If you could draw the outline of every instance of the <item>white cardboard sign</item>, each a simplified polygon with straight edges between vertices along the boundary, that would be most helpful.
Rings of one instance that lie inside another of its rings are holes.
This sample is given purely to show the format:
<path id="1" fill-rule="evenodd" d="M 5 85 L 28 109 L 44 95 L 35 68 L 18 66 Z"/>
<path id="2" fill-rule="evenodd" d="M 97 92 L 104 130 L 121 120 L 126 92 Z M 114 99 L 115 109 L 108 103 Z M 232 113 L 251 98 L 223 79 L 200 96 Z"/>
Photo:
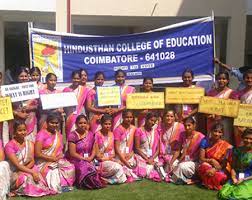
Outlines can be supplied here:
<path id="1" fill-rule="evenodd" d="M 39 96 L 38 87 L 36 82 L 24 82 L 26 83 L 22 83 L 7 85 L 2 85 L 1 88 L 1 92 L 2 96 L 10 96 L 12 102 L 17 102 L 22 101 L 39 98 Z"/>
<path id="2" fill-rule="evenodd" d="M 76 94 L 73 92 L 66 92 L 68 93 L 64 93 L 46 94 L 41 94 L 40 97 L 42 104 L 43 111 L 44 110 L 53 109 L 65 107 L 75 106 L 79 103 L 77 101 Z"/>

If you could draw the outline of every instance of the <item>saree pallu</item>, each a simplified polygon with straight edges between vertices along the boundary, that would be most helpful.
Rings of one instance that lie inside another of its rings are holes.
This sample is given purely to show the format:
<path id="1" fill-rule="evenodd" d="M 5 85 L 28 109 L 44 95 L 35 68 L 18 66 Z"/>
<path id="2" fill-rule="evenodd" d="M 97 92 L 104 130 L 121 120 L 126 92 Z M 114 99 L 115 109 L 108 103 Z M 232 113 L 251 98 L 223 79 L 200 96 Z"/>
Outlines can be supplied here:
<path id="1" fill-rule="evenodd" d="M 218 194 L 218 198 L 222 200 L 229 200 L 234 199 L 245 200 L 252 199 L 252 180 L 247 180 L 237 185 L 233 184 L 231 180 L 229 180 L 222 188 L 219 192 Z M 234 150 L 233 155 L 236 158 L 238 169 L 235 169 L 237 173 L 237 180 L 239 180 L 239 172 L 240 172 L 244 173 L 244 178 L 252 176 L 252 153 L 250 152 L 246 152 L 242 151 L 242 147 L 241 147 Z M 244 169 L 243 170 L 238 168 L 242 167 Z"/>
<path id="2" fill-rule="evenodd" d="M 100 177 L 93 163 L 89 163 L 88 161 L 77 159 L 73 157 L 71 157 L 69 150 L 66 155 L 67 159 L 72 163 L 74 164 L 75 168 L 76 177 L 75 184 L 78 188 L 96 189 L 104 187 L 103 186 L 101 182 Z M 80 155 L 85 157 L 88 156 L 88 157 L 92 154 L 92 150 L 94 141 L 94 135 L 92 132 L 88 132 L 86 136 L 83 138 L 79 135 L 77 131 L 72 131 L 68 136 L 68 143 L 72 143 L 75 144 L 76 149 L 76 153 Z"/>
<path id="3" fill-rule="evenodd" d="M 149 157 L 154 156 L 157 151 L 159 143 L 159 134 L 156 128 L 152 128 L 151 132 L 147 132 L 143 127 L 137 129 L 135 137 L 139 137 L 140 139 L 140 148 L 143 153 L 147 156 Z M 137 175 L 138 176 L 142 178 L 146 178 L 145 177 L 154 181 L 161 181 L 162 179 L 159 174 L 154 165 L 147 164 L 146 160 L 143 159 L 140 155 L 136 154 L 135 157 L 137 162 L 137 166 L 135 170 Z M 154 160 L 155 163 L 158 163 L 158 158 L 157 156 Z M 150 156 L 148 152 L 151 150 L 151 154 Z"/>
<path id="4" fill-rule="evenodd" d="M 0 199 L 2 200 L 6 200 L 6 197 L 7 195 L 10 191 L 10 181 L 11 173 L 9 165 L 9 163 L 5 161 L 0 161 Z"/>
<path id="5" fill-rule="evenodd" d="M 96 189 L 103 188 L 104 186 L 101 181 L 101 180 L 100 176 L 95 167 L 93 164 L 83 160 L 79 160 L 79 161 L 76 160 L 72 162 L 75 166 L 75 168 L 76 178 L 75 183 L 78 188 Z"/>
<path id="6" fill-rule="evenodd" d="M 26 139 L 32 142 L 35 142 L 35 138 L 37 133 L 37 125 L 38 121 L 37 120 L 37 116 L 35 111 L 30 111 L 32 112 L 27 112 L 28 116 L 25 120 L 26 128 L 27 128 L 27 132 Z M 22 111 L 22 107 L 25 106 L 29 107 L 30 106 L 38 106 L 38 101 L 36 100 L 28 100 L 26 101 L 13 103 L 13 109 L 16 111 L 20 112 Z M 11 136 L 10 138 L 12 137 L 13 133 L 13 126 L 14 120 L 10 120 L 12 121 L 9 121 L 9 132 Z"/>
<path id="7" fill-rule="evenodd" d="M 124 107 L 122 106 L 126 106 L 126 101 L 127 95 L 135 92 L 135 88 L 131 86 L 130 86 L 125 85 L 121 86 L 121 106 L 118 108 Z M 120 113 L 115 114 L 113 118 L 113 130 L 115 130 L 115 128 L 116 128 L 121 124 L 122 120 L 122 112 L 118 112 Z"/>
<path id="8" fill-rule="evenodd" d="M 127 129 L 126 129 L 121 125 L 114 130 L 114 136 L 115 140 L 119 142 L 119 147 L 121 155 L 125 158 L 130 165 L 135 166 L 136 166 L 136 161 L 135 156 L 133 150 L 134 139 L 136 128 L 136 127 L 132 125 Z M 121 162 L 119 157 L 117 155 L 116 158 L 117 162 L 121 164 L 123 167 L 124 172 L 128 180 L 131 182 L 138 179 L 138 177 L 133 169 L 131 169 L 126 166 Z"/>
<path id="9" fill-rule="evenodd" d="M 214 159 L 221 163 L 225 158 L 227 160 L 227 164 L 226 169 L 221 170 L 217 171 L 216 172 L 213 176 L 210 176 L 206 173 L 210 170 L 214 168 L 208 163 L 204 162 L 199 165 L 198 170 L 198 174 L 201 180 L 203 185 L 210 189 L 220 190 L 221 189 L 223 184 L 227 181 L 228 175 L 224 172 L 230 172 L 230 165 L 231 159 L 230 152 L 232 147 L 230 144 L 223 140 L 221 140 L 215 144 L 211 147 L 205 150 L 206 156 L 206 158 L 210 159 Z"/>
<path id="10" fill-rule="evenodd" d="M 178 162 L 178 160 L 176 160 L 173 164 L 172 169 L 173 167 L 172 174 L 173 172 L 172 178 L 174 182 L 181 181 L 184 183 L 188 183 L 194 176 L 198 165 L 199 148 L 201 141 L 205 136 L 201 133 L 196 131 L 193 131 L 193 137 L 189 140 L 186 139 L 186 137 L 185 132 L 182 132 L 181 135 L 180 141 L 182 149 L 181 154 L 185 156 L 182 161 L 183 162 Z"/>
<path id="11" fill-rule="evenodd" d="M 93 133 L 95 133 L 99 131 L 100 130 L 101 130 L 100 120 L 103 115 L 103 114 L 89 112 L 90 128 Z M 98 108 L 98 104 L 97 97 L 96 88 L 94 88 L 90 90 L 87 96 L 87 100 L 91 102 L 92 102 L 92 106 Z"/>
<path id="12" fill-rule="evenodd" d="M 76 107 L 72 108 L 70 107 L 65 109 L 66 111 L 67 116 L 66 123 L 66 133 L 68 136 L 70 132 L 75 130 L 75 122 L 77 117 L 81 114 L 85 114 L 86 115 L 85 107 L 85 103 L 87 98 L 87 96 L 90 90 L 90 88 L 81 86 L 77 86 L 79 87 L 74 90 L 70 88 L 66 88 L 62 91 L 65 92 L 74 92 L 76 95 L 77 100 L 78 104 Z"/>
<path id="13" fill-rule="evenodd" d="M 22 195 L 34 197 L 38 197 L 53 194 L 55 194 L 55 192 L 50 190 L 47 186 L 47 185 L 41 174 L 39 174 L 40 178 L 39 182 L 38 183 L 34 182 L 33 177 L 31 174 L 25 172 L 19 171 L 17 171 L 15 167 L 11 164 L 11 171 L 13 171 L 10 182 L 11 186 L 11 192 L 16 195 Z M 20 149 L 12 139 L 6 146 L 5 149 L 6 154 L 11 154 L 15 153 L 17 158 L 19 162 L 19 164 L 24 165 L 28 164 L 31 160 L 32 157 L 33 159 L 34 145 L 30 141 L 26 140 L 24 149 Z M 31 169 L 39 173 L 37 166 L 35 166 Z"/>
<path id="14" fill-rule="evenodd" d="M 75 180 L 75 169 L 74 165 L 70 163 L 70 162 L 63 158 L 55 162 L 50 162 L 42 160 L 41 159 L 37 161 L 37 165 L 42 175 L 46 181 L 49 188 L 53 190 L 58 193 L 60 193 L 62 187 L 72 186 Z M 38 134 L 36 140 L 42 142 L 42 153 L 48 156 L 58 156 L 62 153 L 63 147 L 63 143 L 61 134 L 58 132 L 53 136 L 49 134 L 46 130 L 41 130 Z"/>
<path id="15" fill-rule="evenodd" d="M 101 179 L 110 184 L 123 183 L 127 180 L 127 179 L 122 166 L 117 162 L 113 160 L 108 160 L 104 161 L 101 161 L 97 167 L 97 169 L 100 175 L 101 175 Z M 111 156 L 115 154 L 114 149 L 114 137 L 112 132 L 109 132 L 107 137 L 101 134 L 101 132 L 97 132 L 95 136 L 95 142 L 97 143 L 99 150 L 99 152 L 105 156 L 106 153 L 108 155 L 106 156 Z"/>
<path id="16" fill-rule="evenodd" d="M 184 125 L 178 122 L 174 122 L 174 123 L 167 131 L 163 125 L 160 126 L 158 130 L 159 130 L 160 138 L 160 147 L 159 158 L 159 162 L 161 165 L 165 165 L 169 163 L 172 158 L 173 154 L 174 151 L 178 149 L 180 134 L 184 131 Z"/>
<path id="17" fill-rule="evenodd" d="M 233 134 L 232 136 L 233 130 L 233 124 L 232 126 L 233 119 L 231 118 L 226 117 L 222 116 L 217 116 L 220 117 L 216 119 L 216 117 L 214 118 L 207 118 L 207 132 L 209 135 L 211 131 L 213 126 L 217 123 L 222 123 L 224 127 L 224 133 L 223 138 L 230 143 L 233 143 Z M 226 88 L 226 89 L 220 92 L 216 90 L 212 90 L 206 95 L 209 96 L 224 99 L 229 99 L 230 96 L 233 91 L 232 89 L 228 88 Z"/>
<path id="18" fill-rule="evenodd" d="M 120 184 L 126 182 L 127 179 L 122 166 L 118 163 L 110 160 L 106 161 L 104 161 L 100 162 L 98 167 L 97 168 L 98 171 L 101 176 L 101 179 L 110 184 Z"/>

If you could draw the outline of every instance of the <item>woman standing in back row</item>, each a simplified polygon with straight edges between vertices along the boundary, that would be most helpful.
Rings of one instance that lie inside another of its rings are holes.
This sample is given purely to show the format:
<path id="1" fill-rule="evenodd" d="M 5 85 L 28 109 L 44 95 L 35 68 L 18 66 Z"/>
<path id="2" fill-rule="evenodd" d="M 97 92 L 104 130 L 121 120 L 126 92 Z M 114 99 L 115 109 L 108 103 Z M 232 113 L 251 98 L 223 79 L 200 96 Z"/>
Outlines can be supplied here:
<path id="1" fill-rule="evenodd" d="M 90 90 L 88 87 L 80 85 L 81 77 L 80 71 L 73 71 L 72 74 L 71 79 L 72 77 L 72 84 L 68 87 L 64 88 L 63 92 L 74 92 L 76 96 L 78 105 L 73 107 L 68 107 L 63 110 L 65 110 L 67 119 L 66 120 L 66 134 L 68 135 L 73 131 L 75 130 L 75 124 L 77 116 L 78 116 L 81 114 L 85 113 L 85 108 L 87 96 Z"/>
<path id="2" fill-rule="evenodd" d="M 119 70 L 115 72 L 115 78 L 116 86 L 119 86 L 121 91 L 121 105 L 116 108 L 113 109 L 113 130 L 121 124 L 122 120 L 122 111 L 126 109 L 126 101 L 127 95 L 135 92 L 135 88 L 131 86 L 129 86 L 125 84 L 126 74 L 124 71 L 120 70 Z"/>

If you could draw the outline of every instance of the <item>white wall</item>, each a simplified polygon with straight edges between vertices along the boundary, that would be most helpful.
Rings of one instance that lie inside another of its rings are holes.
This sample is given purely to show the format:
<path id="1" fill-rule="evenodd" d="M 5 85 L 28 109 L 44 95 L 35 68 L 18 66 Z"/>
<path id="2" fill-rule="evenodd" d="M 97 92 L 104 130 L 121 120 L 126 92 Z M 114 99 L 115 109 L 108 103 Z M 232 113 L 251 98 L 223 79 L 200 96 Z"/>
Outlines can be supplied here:
<path id="1" fill-rule="evenodd" d="M 50 12 L 55 12 L 56 10 L 56 0 L 17 0 L 0 0 L 0 10 L 8 10 L 27 11 L 33 11 Z"/>

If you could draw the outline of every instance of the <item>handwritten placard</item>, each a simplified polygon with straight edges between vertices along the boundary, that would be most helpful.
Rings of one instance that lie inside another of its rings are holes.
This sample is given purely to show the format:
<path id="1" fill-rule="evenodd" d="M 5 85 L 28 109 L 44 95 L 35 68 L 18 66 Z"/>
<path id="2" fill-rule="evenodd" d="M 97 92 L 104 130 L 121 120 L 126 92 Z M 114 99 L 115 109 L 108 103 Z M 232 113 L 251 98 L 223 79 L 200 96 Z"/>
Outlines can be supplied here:
<path id="1" fill-rule="evenodd" d="M 198 104 L 199 102 L 201 97 L 204 96 L 204 88 L 198 88 L 200 87 L 194 88 L 172 87 L 168 87 L 166 88 L 165 103 L 170 104 Z"/>
<path id="2" fill-rule="evenodd" d="M 198 111 L 198 112 L 210 114 L 214 114 L 222 116 L 233 117 L 237 117 L 238 115 L 238 113 L 240 102 L 239 100 L 224 99 L 212 97 L 203 96 L 200 100 Z"/>
<path id="3" fill-rule="evenodd" d="M 252 127 L 252 105 L 250 104 L 240 104 L 239 108 L 238 117 L 234 119 L 234 125 L 237 126 L 248 127 Z"/>
<path id="4" fill-rule="evenodd" d="M 14 102 L 22 101 L 26 100 L 39 98 L 39 96 L 38 87 L 36 82 L 27 82 L 25 83 L 14 84 L 8 85 L 3 85 L 1 86 L 1 90 L 2 96 L 7 96 L 11 97 L 11 101 Z"/>
<path id="5" fill-rule="evenodd" d="M 76 96 L 74 92 L 67 92 L 65 93 L 46 94 L 41 94 L 40 97 L 42 104 L 42 109 L 44 110 L 60 108 L 65 107 L 75 106 L 78 104 Z"/>
<path id="6" fill-rule="evenodd" d="M 99 107 L 106 106 L 117 106 L 121 105 L 121 94 L 120 87 L 118 86 L 111 86 L 109 87 L 97 87 L 97 91 L 98 105 Z"/>
<path id="7" fill-rule="evenodd" d="M 10 120 L 14 118 L 13 116 L 13 112 L 12 107 L 11 98 L 9 97 L 0 97 L 0 122 Z"/>
<path id="8" fill-rule="evenodd" d="M 164 93 L 162 92 L 153 92 L 151 93 L 133 93 L 128 95 L 126 101 L 126 105 L 127 109 L 164 109 L 165 106 L 164 101 Z"/>

